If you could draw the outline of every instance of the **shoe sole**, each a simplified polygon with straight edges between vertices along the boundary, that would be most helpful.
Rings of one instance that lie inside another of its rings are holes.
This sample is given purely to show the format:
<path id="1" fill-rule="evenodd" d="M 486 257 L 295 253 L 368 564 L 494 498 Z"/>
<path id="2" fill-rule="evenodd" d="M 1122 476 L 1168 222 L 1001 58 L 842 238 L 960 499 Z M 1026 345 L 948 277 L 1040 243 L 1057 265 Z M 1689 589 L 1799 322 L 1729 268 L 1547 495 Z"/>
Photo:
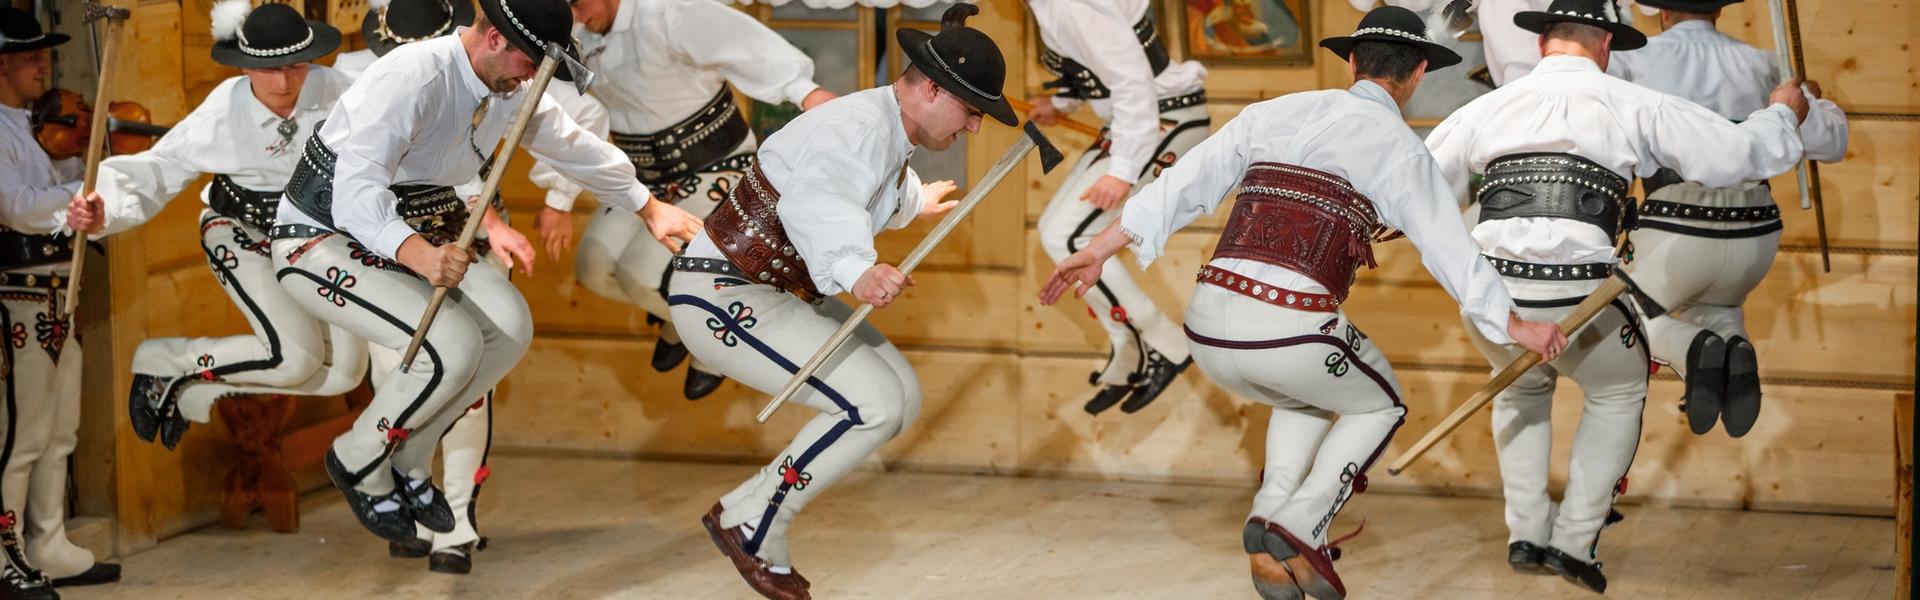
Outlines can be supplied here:
<path id="1" fill-rule="evenodd" d="M 1104 398 L 1101 394 L 1097 393 L 1095 397 L 1091 399 L 1083 406 L 1083 410 L 1092 415 L 1097 415 L 1119 404 L 1130 395 L 1131 392 L 1115 394 L 1111 399 Z"/>
<path id="2" fill-rule="evenodd" d="M 1690 430 L 1696 435 L 1703 435 L 1710 431 L 1721 415 L 1725 393 L 1726 345 L 1724 340 L 1715 335 L 1697 349 L 1703 356 L 1697 365 L 1689 364 L 1690 369 L 1686 375 L 1686 412 Z M 1716 371 L 1720 376 L 1712 376 Z"/>
<path id="3" fill-rule="evenodd" d="M 1264 552 L 1249 554 L 1251 576 L 1253 587 L 1263 600 L 1302 600 L 1304 593 L 1294 580 L 1291 574 L 1281 562 Z"/>
<path id="4" fill-rule="evenodd" d="M 453 575 L 467 575 L 471 573 L 472 567 L 470 562 L 463 567 L 439 562 L 430 562 L 429 567 L 430 572 Z"/>
<path id="5" fill-rule="evenodd" d="M 1737 338 L 1737 342 L 1728 343 L 1726 398 L 1721 417 L 1726 432 L 1733 438 L 1740 438 L 1749 432 L 1756 422 L 1761 408 L 1762 397 L 1757 369 L 1757 356 L 1751 344 Z"/>
<path id="6" fill-rule="evenodd" d="M 1293 576 L 1294 581 L 1304 593 L 1316 600 L 1344 600 L 1344 594 L 1336 588 L 1328 581 L 1322 578 L 1305 556 L 1297 555 L 1281 563 Z"/>

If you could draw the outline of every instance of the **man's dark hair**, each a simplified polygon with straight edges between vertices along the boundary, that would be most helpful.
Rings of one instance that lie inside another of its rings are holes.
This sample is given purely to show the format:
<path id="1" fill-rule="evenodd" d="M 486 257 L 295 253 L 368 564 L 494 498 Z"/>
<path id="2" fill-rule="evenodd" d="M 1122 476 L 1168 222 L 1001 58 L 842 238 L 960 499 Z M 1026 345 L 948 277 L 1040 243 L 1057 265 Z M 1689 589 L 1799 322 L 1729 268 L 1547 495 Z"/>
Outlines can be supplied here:
<path id="1" fill-rule="evenodd" d="M 1395 82 L 1405 81 L 1423 66 L 1423 62 L 1427 57 L 1423 51 L 1412 45 L 1391 42 L 1364 41 L 1354 44 L 1349 59 L 1355 68 L 1356 76 L 1362 78 L 1377 78 Z"/>

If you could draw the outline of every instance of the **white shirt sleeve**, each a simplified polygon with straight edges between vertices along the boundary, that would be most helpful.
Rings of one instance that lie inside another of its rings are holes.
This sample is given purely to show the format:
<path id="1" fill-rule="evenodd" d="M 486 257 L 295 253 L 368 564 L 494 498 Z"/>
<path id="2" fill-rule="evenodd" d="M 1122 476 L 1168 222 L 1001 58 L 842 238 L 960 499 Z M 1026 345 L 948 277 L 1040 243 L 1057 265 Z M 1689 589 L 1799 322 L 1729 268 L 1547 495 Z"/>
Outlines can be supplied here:
<path id="1" fill-rule="evenodd" d="M 1462 313 L 1470 317 L 1475 326 L 1490 342 L 1503 344 L 1512 342 L 1505 328 L 1514 304 L 1493 266 L 1481 257 L 1460 216 L 1446 179 L 1429 156 L 1421 154 L 1404 158 L 1399 165 L 1387 170 L 1379 189 L 1391 191 L 1372 198 L 1384 223 L 1403 232 L 1419 251 L 1422 263 L 1435 280 L 1459 303 Z"/>
<path id="2" fill-rule="evenodd" d="M 528 125 L 529 131 L 522 144 L 542 163 L 550 166 L 562 176 L 575 182 L 594 194 L 604 203 L 631 211 L 639 211 L 651 199 L 648 189 L 637 181 L 634 167 L 626 156 L 602 136 L 598 136 L 576 123 L 550 95 L 542 95 Z"/>
<path id="3" fill-rule="evenodd" d="M 148 150 L 137 154 L 109 157 L 100 162 L 95 191 L 101 196 L 105 210 L 105 227 L 102 235 L 109 235 L 130 229 L 149 220 L 158 214 L 207 168 L 198 161 L 232 152 L 216 146 L 222 136 L 212 117 L 197 110 L 177 123 Z"/>
<path id="4" fill-rule="evenodd" d="M 782 198 L 775 208 L 786 232 L 807 265 L 817 289 L 826 294 L 852 289 L 857 279 L 878 261 L 873 242 L 873 218 L 865 204 L 882 185 L 893 185 L 896 172 L 870 159 L 872 145 L 880 142 L 858 127 L 819 128 L 819 139 L 812 139 L 798 155 L 807 162 L 790 167 L 787 177 L 776 186 Z"/>
<path id="5" fill-rule="evenodd" d="M 1249 107 L 1216 132 L 1197 145 L 1171 167 L 1164 170 L 1157 179 L 1141 189 L 1124 204 L 1120 225 L 1131 241 L 1130 246 L 1143 269 L 1160 256 L 1171 235 L 1203 215 L 1212 213 L 1230 192 L 1234 190 L 1251 161 L 1248 146 L 1258 133 L 1256 107 Z"/>
<path id="6" fill-rule="evenodd" d="M 610 134 L 610 119 L 607 109 L 595 98 L 581 94 L 569 85 L 549 86 L 546 92 L 575 122 L 599 139 L 607 139 Z M 580 185 L 562 176 L 554 168 L 543 161 L 536 161 L 529 174 L 529 179 L 538 187 L 547 190 L 545 206 L 564 212 L 572 210 L 582 189 Z"/>
<path id="7" fill-rule="evenodd" d="M 790 102 L 798 106 L 808 94 L 821 87 L 813 81 L 814 65 L 810 58 L 768 27 L 745 13 L 712 0 L 680 0 L 667 7 L 665 31 L 670 35 L 669 45 L 695 65 L 720 71 L 726 79 L 748 96 L 769 103 Z"/>
<path id="8" fill-rule="evenodd" d="M 1729 187 L 1745 181 L 1766 179 L 1791 169 L 1801 158 L 1803 148 L 1793 112 L 1783 105 L 1772 105 L 1751 113 L 1743 123 L 1735 124 L 1701 106 L 1676 97 L 1663 95 L 1659 102 L 1637 113 L 1646 137 L 1645 151 L 1651 156 L 1641 156 L 1636 175 L 1649 177 L 1661 166 L 1672 168 L 1685 180 L 1709 187 Z"/>
<path id="9" fill-rule="evenodd" d="M 1469 204 L 1468 190 L 1471 177 L 1470 153 L 1475 133 L 1473 108 L 1471 104 L 1452 113 L 1430 132 L 1424 140 L 1435 163 L 1448 197 L 1456 202 L 1456 210 Z"/>
<path id="10" fill-rule="evenodd" d="M 72 197 L 79 192 L 82 182 L 74 181 L 48 186 L 36 186 L 27 184 L 24 178 L 9 173 L 0 177 L 0 224 L 27 233 L 51 233 L 64 229 L 66 208 Z M 30 162 L 27 157 L 11 155 L 11 144 L 0 143 L 0 164 L 10 169 L 19 169 Z M 28 140 L 32 152 L 40 151 L 36 141 Z"/>
<path id="11" fill-rule="evenodd" d="M 1107 10 L 1075 14 L 1075 19 L 1061 27 L 1063 48 L 1091 71 L 1111 93 L 1111 155 L 1107 174 L 1130 183 L 1135 182 L 1150 160 L 1159 139 L 1159 116 L 1152 68 L 1135 35 L 1130 23 L 1124 22 Z"/>
<path id="12" fill-rule="evenodd" d="M 1817 99 L 1808 92 L 1807 97 L 1810 107 L 1808 117 L 1799 127 L 1799 132 L 1807 159 L 1830 163 L 1838 162 L 1844 158 L 1848 147 L 1849 125 L 1844 110 L 1831 100 Z"/>
<path id="13" fill-rule="evenodd" d="M 397 199 L 389 188 L 417 128 L 432 122 L 430 110 L 443 104 L 434 102 L 391 102 L 390 98 L 427 94 L 428 81 L 408 81 L 408 74 L 399 69 L 366 74 L 362 84 L 371 89 L 393 90 L 390 94 L 346 94 L 339 101 L 319 135 L 338 128 L 349 133 L 346 138 L 331 146 L 336 155 L 331 214 L 335 226 L 383 257 L 396 259 L 398 248 L 416 232 L 398 214 Z"/>

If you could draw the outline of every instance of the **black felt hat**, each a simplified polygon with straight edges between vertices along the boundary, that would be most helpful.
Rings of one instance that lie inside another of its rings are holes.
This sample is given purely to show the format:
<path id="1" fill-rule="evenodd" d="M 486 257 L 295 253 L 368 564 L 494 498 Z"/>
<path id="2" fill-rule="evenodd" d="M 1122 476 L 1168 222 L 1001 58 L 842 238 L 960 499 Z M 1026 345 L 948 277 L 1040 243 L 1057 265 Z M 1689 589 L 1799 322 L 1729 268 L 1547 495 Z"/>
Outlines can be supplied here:
<path id="1" fill-rule="evenodd" d="M 501 32 L 509 42 L 538 62 L 545 58 L 547 43 L 559 43 L 567 55 L 579 61 L 578 45 L 572 36 L 573 20 L 570 6 L 567 0 L 479 0 L 482 11 L 493 27 Z M 563 64 L 554 72 L 554 79 L 571 82 L 575 75 Z"/>
<path id="2" fill-rule="evenodd" d="M 965 3 L 952 6 L 943 14 L 941 33 L 933 35 L 912 28 L 901 28 L 896 33 L 896 38 L 908 60 L 936 84 L 1002 123 L 1011 126 L 1017 123 L 1016 115 L 1004 96 L 1005 66 L 1003 55 L 993 40 L 983 33 L 963 24 L 966 18 L 978 13 L 978 7 Z"/>
<path id="3" fill-rule="evenodd" d="M 0 7 L 0 54 L 24 52 L 54 47 L 69 41 L 70 37 L 64 34 L 45 32 L 38 21 L 31 12 L 9 7 Z"/>
<path id="4" fill-rule="evenodd" d="M 1517 13 L 1513 18 L 1515 25 L 1527 31 L 1544 34 L 1550 25 L 1563 22 L 1581 24 L 1600 28 L 1613 33 L 1610 50 L 1631 50 L 1643 47 L 1648 42 L 1645 35 L 1624 21 L 1623 10 L 1616 0 L 1554 0 L 1545 11 L 1525 11 Z"/>
<path id="5" fill-rule="evenodd" d="M 1361 42 L 1382 42 L 1409 45 L 1419 49 L 1426 55 L 1426 72 L 1458 64 L 1462 59 L 1457 53 L 1428 39 L 1426 21 L 1410 10 L 1396 6 L 1382 6 L 1367 13 L 1360 22 L 1355 32 L 1349 36 L 1328 38 L 1320 41 L 1319 45 L 1333 52 L 1344 60 L 1349 60 L 1353 47 Z"/>
<path id="6" fill-rule="evenodd" d="M 323 22 L 306 20 L 298 11 L 285 4 L 269 3 L 253 9 L 248 0 L 221 0 L 212 8 L 212 32 L 216 41 L 211 50 L 211 57 L 220 64 L 242 68 L 276 68 L 314 60 L 331 53 L 339 47 L 342 37 L 338 30 Z"/>
<path id="7" fill-rule="evenodd" d="M 402 45 L 450 34 L 458 27 L 470 25 L 474 22 L 475 9 L 472 0 L 391 0 L 387 2 L 374 2 L 363 19 L 361 31 L 368 48 L 377 56 L 381 56 Z"/>

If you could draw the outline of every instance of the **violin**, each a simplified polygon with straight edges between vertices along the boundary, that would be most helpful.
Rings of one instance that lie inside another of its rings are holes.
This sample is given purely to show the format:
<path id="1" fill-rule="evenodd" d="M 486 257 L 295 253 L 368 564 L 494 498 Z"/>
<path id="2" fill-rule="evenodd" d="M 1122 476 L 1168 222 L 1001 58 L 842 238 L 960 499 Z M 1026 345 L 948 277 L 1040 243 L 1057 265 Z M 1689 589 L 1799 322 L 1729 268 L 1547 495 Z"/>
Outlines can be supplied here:
<path id="1" fill-rule="evenodd" d="M 92 108 L 80 94 L 67 89 L 52 89 L 36 99 L 31 108 L 30 122 L 38 142 L 52 159 L 61 160 L 80 156 L 84 153 L 91 134 Z M 171 128 L 152 124 L 150 111 L 135 101 L 110 102 L 108 124 L 108 146 L 112 155 L 137 153 L 151 148 L 157 139 Z"/>

